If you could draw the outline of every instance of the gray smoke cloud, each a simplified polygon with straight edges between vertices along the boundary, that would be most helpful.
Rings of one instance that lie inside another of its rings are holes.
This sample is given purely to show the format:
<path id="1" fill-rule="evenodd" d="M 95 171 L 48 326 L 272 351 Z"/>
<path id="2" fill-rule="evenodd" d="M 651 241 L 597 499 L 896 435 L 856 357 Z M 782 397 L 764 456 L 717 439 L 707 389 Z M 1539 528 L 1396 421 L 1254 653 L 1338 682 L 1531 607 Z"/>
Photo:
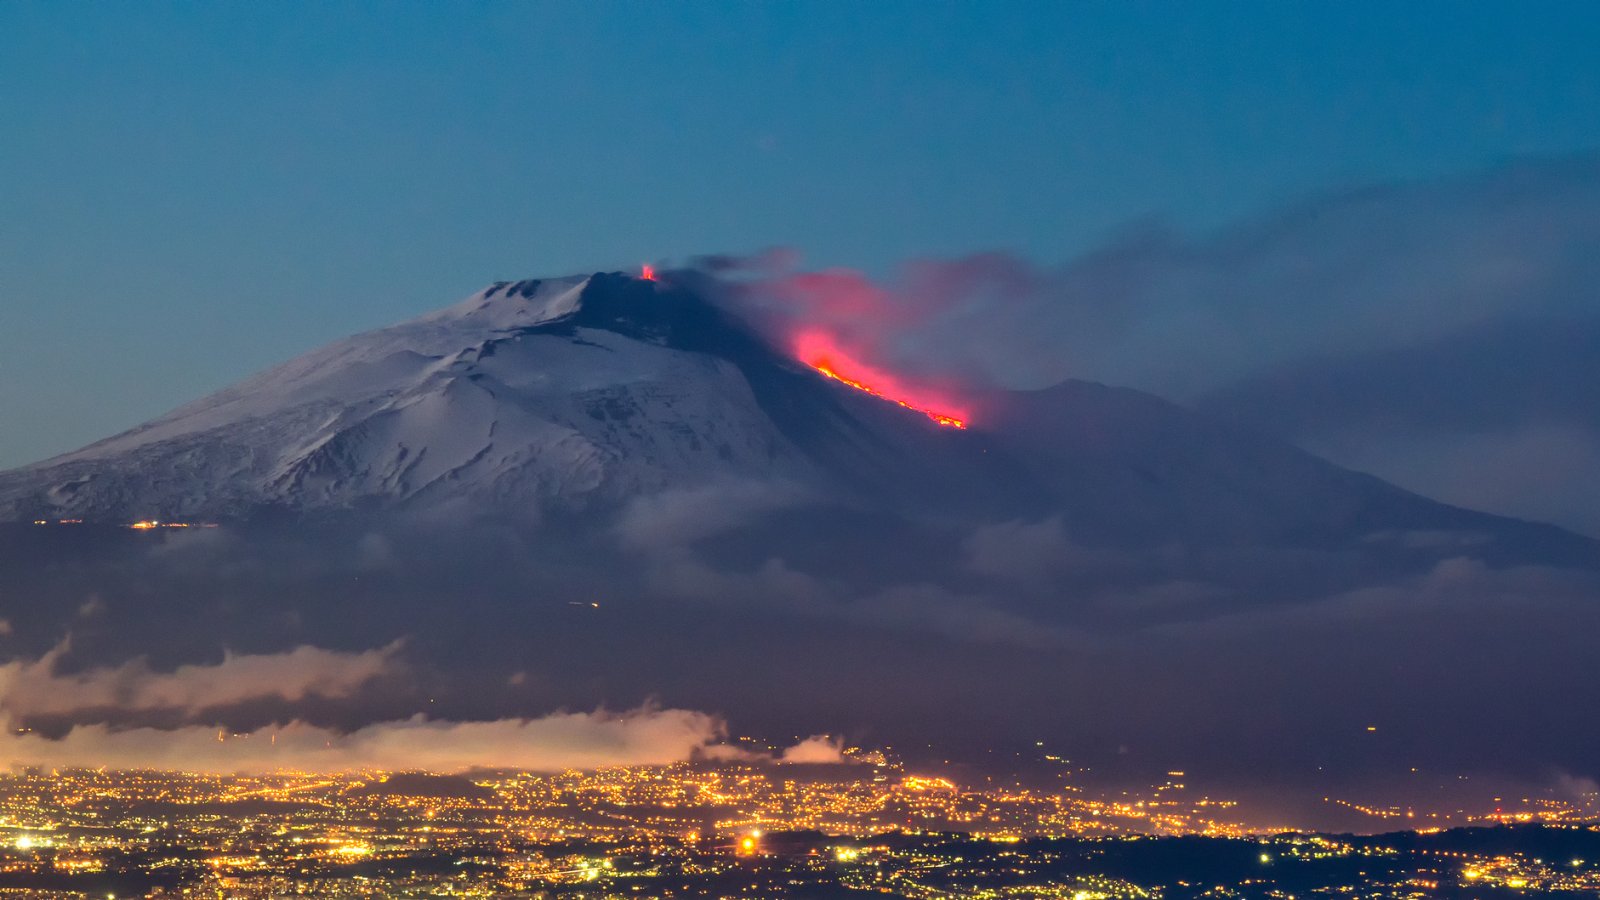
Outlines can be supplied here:
<path id="1" fill-rule="evenodd" d="M 1600 355 L 1593 350 L 1600 322 L 1600 157 L 1526 161 L 1451 179 L 1332 192 L 1212 233 L 1188 236 L 1156 224 L 1141 225 L 1065 265 L 1044 265 L 1001 252 L 909 262 L 884 283 L 850 270 L 798 271 L 793 253 L 768 252 L 741 265 L 722 258 L 714 270 L 737 283 L 734 302 L 784 340 L 802 323 L 822 326 L 860 356 L 929 378 L 1032 389 L 1073 377 L 1138 388 L 1288 437 L 1320 454 L 1449 502 L 1535 518 L 1600 535 L 1600 420 Z"/>

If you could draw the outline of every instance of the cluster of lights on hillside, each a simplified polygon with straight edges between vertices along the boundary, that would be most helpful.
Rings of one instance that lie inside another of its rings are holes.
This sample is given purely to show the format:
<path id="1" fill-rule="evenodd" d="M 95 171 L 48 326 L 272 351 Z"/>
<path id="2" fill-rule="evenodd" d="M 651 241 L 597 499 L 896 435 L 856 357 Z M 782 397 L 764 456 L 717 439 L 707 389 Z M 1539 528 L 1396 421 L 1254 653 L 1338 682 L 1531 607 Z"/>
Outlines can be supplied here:
<path id="1" fill-rule="evenodd" d="M 218 528 L 218 523 L 204 522 L 172 521 L 151 519 L 147 519 L 126 523 L 122 523 L 121 527 L 139 531 L 148 531 L 163 529 Z M 54 520 L 44 519 L 31 520 L 34 526 L 67 525 L 82 525 L 86 521 L 81 518 L 63 518 Z"/>

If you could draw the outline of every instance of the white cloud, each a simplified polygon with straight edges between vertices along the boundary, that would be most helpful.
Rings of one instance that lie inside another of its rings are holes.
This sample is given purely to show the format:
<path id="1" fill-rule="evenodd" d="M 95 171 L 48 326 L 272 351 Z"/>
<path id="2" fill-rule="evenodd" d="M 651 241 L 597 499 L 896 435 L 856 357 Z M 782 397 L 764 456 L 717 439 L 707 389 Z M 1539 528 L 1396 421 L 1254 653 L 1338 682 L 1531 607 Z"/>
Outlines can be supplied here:
<path id="1" fill-rule="evenodd" d="M 842 750 L 842 740 L 824 735 L 814 735 L 782 751 L 778 762 L 794 764 L 833 764 L 845 762 Z"/>
<path id="2" fill-rule="evenodd" d="M 183 665 L 169 672 L 154 671 L 142 657 L 115 667 L 103 667 L 70 674 L 58 674 L 59 664 L 71 646 L 66 640 L 36 660 L 16 660 L 0 665 L 0 714 L 18 717 L 111 708 L 121 711 L 174 710 L 189 713 L 268 697 L 296 701 L 312 696 L 331 698 L 348 697 L 373 679 L 399 671 L 401 642 L 358 653 L 345 653 L 304 645 L 279 654 L 240 655 L 228 654 L 216 665 Z"/>
<path id="3" fill-rule="evenodd" d="M 375 723 L 346 734 L 296 721 L 239 735 L 208 727 L 114 729 L 104 725 L 77 726 L 58 740 L 6 728 L 0 739 L 0 766 L 100 767 L 218 773 L 252 773 L 282 771 L 327 773 L 363 770 L 421 770 L 450 774 L 480 767 L 551 771 L 621 765 L 661 765 L 690 759 L 724 738 L 722 721 L 697 711 L 643 707 L 627 712 L 558 713 L 539 718 L 468 722 L 433 721 L 422 717 Z"/>

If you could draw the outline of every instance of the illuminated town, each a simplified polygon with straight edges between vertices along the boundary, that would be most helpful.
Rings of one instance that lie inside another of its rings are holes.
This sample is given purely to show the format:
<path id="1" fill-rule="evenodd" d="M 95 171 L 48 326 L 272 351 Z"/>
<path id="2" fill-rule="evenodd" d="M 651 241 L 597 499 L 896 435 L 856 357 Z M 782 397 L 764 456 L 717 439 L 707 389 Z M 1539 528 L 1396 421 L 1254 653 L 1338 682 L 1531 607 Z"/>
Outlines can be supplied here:
<path id="1" fill-rule="evenodd" d="M 0 782 L 0 896 L 40 898 L 137 897 L 837 897 L 872 894 L 908 898 L 1411 897 L 1543 894 L 1600 895 L 1600 835 L 1594 796 L 1577 805 L 1532 800 L 1449 827 L 1360 836 L 1249 830 L 1229 821 L 1236 804 L 1187 789 L 1180 771 L 1138 796 L 1103 799 L 1063 784 L 1054 789 L 961 785 L 943 776 L 915 774 L 882 753 L 850 751 L 845 766 L 704 763 L 560 773 L 384 774 L 230 776 L 80 771 L 12 773 Z"/>

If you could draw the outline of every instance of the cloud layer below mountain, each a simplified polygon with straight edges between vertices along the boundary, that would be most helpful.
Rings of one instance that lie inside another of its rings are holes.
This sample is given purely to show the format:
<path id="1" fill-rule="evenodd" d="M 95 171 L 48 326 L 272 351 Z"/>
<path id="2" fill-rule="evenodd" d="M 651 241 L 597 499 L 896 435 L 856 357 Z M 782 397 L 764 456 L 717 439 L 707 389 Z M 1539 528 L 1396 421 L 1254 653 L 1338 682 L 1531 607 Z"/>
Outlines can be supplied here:
<path id="1" fill-rule="evenodd" d="M 216 727 L 190 726 L 175 729 L 117 728 L 101 724 L 79 725 L 57 739 L 7 729 L 0 741 L 0 765 L 170 770 L 219 773 L 388 771 L 419 770 L 449 774 L 483 767 L 551 771 L 621 765 L 657 765 L 685 761 L 720 741 L 725 730 L 716 718 L 692 710 L 643 708 L 625 712 L 558 713 L 539 718 L 467 722 L 435 721 L 418 715 L 405 720 L 377 722 L 347 733 L 296 721 L 237 734 Z"/>
<path id="2" fill-rule="evenodd" d="M 115 667 L 88 668 L 67 675 L 58 671 L 71 643 L 65 640 L 38 659 L 14 659 L 0 667 L 0 769 L 20 766 L 143 769 L 219 773 L 394 771 L 414 769 L 446 773 L 498 768 L 537 771 L 666 764 L 704 758 L 795 763 L 843 763 L 838 739 L 817 735 L 770 754 L 727 743 L 727 727 L 719 717 L 687 709 L 664 708 L 650 701 L 628 711 L 555 712 L 539 716 L 456 721 L 414 715 L 341 728 L 296 719 L 238 731 L 224 723 L 250 713 L 249 704 L 272 699 L 293 710 L 302 700 L 345 701 L 358 708 L 362 692 L 379 679 L 409 680 L 401 640 L 366 652 L 341 652 L 303 645 L 281 653 L 227 655 L 216 664 L 188 664 L 160 672 L 140 657 Z M 40 716 L 72 723 L 58 733 L 43 733 L 26 725 Z M 152 724 L 175 715 L 182 724 Z"/>

